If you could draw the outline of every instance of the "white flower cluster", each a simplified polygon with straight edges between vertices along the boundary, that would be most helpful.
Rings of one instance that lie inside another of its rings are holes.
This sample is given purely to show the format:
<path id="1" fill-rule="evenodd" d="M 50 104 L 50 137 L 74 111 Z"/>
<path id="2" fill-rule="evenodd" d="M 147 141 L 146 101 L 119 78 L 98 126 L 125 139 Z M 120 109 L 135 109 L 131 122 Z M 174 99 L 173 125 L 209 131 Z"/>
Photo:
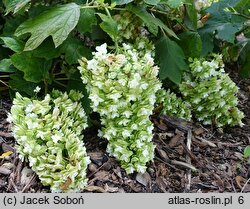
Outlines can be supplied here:
<path id="1" fill-rule="evenodd" d="M 71 191 L 75 192 L 84 188 L 87 183 L 86 172 L 87 166 L 90 161 L 86 154 L 86 150 L 84 146 L 82 132 L 87 126 L 87 118 L 84 110 L 81 105 L 80 100 L 83 96 L 81 93 L 71 90 L 69 94 L 53 90 L 50 96 L 48 93 L 43 100 L 34 100 L 24 97 L 17 93 L 13 103 L 9 117 L 9 121 L 13 123 L 13 132 L 17 142 L 17 150 L 21 159 L 27 159 L 33 169 L 38 175 L 43 185 L 50 185 L 52 192 L 66 192 Z"/>
<path id="2" fill-rule="evenodd" d="M 83 81 L 86 85 L 93 110 L 100 114 L 103 127 L 98 136 L 106 138 L 109 142 L 107 150 L 110 154 L 120 160 L 123 167 L 127 173 L 140 172 L 145 172 L 147 162 L 153 159 L 155 146 L 152 142 L 153 134 L 152 135 L 153 125 L 148 117 L 152 114 L 156 100 L 156 93 L 161 87 L 161 82 L 157 79 L 158 71 L 158 67 L 154 65 L 153 59 L 151 56 L 151 51 L 147 51 L 146 43 L 140 43 L 141 50 L 139 51 L 130 45 L 124 44 L 119 50 L 117 54 L 108 53 L 106 44 L 96 47 L 96 52 L 93 53 L 93 60 L 88 60 L 84 58 L 80 61 L 80 65 L 79 69 L 81 73 Z M 139 52 L 144 51 L 144 53 Z"/>
<path id="3" fill-rule="evenodd" d="M 222 59 L 222 55 L 213 54 L 211 60 L 206 60 L 205 58 L 190 60 L 190 71 L 184 75 L 184 80 L 179 87 L 180 91 L 183 96 L 184 100 L 190 103 L 192 107 L 193 114 L 199 121 L 203 121 L 204 124 L 212 124 L 218 127 L 228 125 L 232 126 L 237 125 L 242 125 L 241 121 L 244 116 L 242 112 L 237 108 L 238 100 L 236 95 L 238 88 L 235 84 L 230 78 L 224 71 L 224 65 Z"/>
<path id="4" fill-rule="evenodd" d="M 135 15 L 134 14 L 127 11 L 122 11 L 118 14 L 117 14 L 113 17 L 116 22 L 117 22 L 118 26 L 119 34 L 122 38 L 135 40 L 138 36 L 142 35 L 143 30 L 145 33 L 146 31 L 147 30 L 143 29 L 143 22 Z M 119 40 L 122 41 L 122 39 Z"/>
<path id="5" fill-rule="evenodd" d="M 214 3 L 220 1 L 218 0 L 195 0 L 194 4 L 195 2 L 195 8 L 199 11 L 205 8 L 209 7 Z"/>
<path id="6" fill-rule="evenodd" d="M 190 120 L 192 116 L 191 113 L 190 104 L 184 101 L 174 93 L 169 90 L 166 91 L 165 89 L 161 89 L 157 92 L 156 97 L 157 95 L 156 106 L 156 107 L 160 105 L 161 104 L 163 105 L 163 109 L 162 109 L 161 113 L 167 115 L 188 120 Z"/>

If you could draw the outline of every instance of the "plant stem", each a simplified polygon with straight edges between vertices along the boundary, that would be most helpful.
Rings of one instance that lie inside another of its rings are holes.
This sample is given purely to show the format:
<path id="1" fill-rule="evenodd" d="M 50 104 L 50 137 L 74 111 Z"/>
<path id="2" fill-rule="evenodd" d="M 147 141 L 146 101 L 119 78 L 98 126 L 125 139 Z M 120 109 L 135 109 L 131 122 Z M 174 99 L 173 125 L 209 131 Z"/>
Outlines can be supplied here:
<path id="1" fill-rule="evenodd" d="M 45 96 L 48 92 L 48 84 L 46 80 L 44 80 L 45 92 Z"/>
<path id="2" fill-rule="evenodd" d="M 167 15 L 169 14 L 166 12 L 162 12 L 164 11 L 157 10 L 153 8 L 149 8 L 149 11 L 156 13 Z"/>
<path id="3" fill-rule="evenodd" d="M 128 10 L 125 8 L 117 8 L 109 6 L 102 7 L 97 5 L 83 5 L 82 7 L 81 5 L 81 9 L 92 9 L 90 8 L 96 9 L 94 8 L 99 9 L 103 9 L 103 7 L 106 11 L 106 7 L 108 9 L 122 11 Z"/>
<path id="4" fill-rule="evenodd" d="M 60 81 L 67 80 L 71 80 L 68 78 L 57 78 L 53 80 L 59 81 L 62 80 Z M 72 80 L 74 80 L 73 78 Z M 75 78 L 75 80 L 76 80 L 76 79 Z"/>
<path id="5" fill-rule="evenodd" d="M 67 86 L 66 85 L 61 83 L 61 82 L 54 80 L 55 83 L 66 88 Z"/>
<path id="6" fill-rule="evenodd" d="M 0 78 L 9 78 L 11 76 L 7 75 L 1 75 Z"/>
<path id="7" fill-rule="evenodd" d="M 9 85 L 3 81 L 1 79 L 0 82 L 1 83 L 8 87 L 9 89 Z"/>

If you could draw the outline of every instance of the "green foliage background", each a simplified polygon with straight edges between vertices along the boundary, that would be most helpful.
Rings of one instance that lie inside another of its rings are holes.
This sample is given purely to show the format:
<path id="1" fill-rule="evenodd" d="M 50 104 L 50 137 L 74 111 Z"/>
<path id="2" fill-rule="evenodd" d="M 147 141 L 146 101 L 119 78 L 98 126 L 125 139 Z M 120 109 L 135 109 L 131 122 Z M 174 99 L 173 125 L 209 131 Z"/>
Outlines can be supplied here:
<path id="1" fill-rule="evenodd" d="M 222 0 L 200 11 L 196 10 L 193 0 L 115 0 L 109 1 L 99 0 L 95 1 L 75 0 L 54 1 L 44 0 L 35 1 L 29 0 L 2 0 L 0 4 L 0 74 L 1 90 L 17 91 L 31 96 L 34 94 L 33 89 L 38 85 L 43 88 L 44 94 L 55 87 L 61 89 L 84 89 L 76 68 L 79 58 L 84 57 L 91 58 L 91 53 L 98 44 L 105 42 L 115 45 L 119 38 L 119 33 L 114 15 L 126 10 L 134 15 L 145 24 L 146 28 L 150 33 L 148 37 L 155 44 L 156 52 L 156 61 L 160 68 L 159 76 L 161 80 L 175 84 L 179 84 L 182 79 L 183 72 L 188 70 L 187 59 L 205 56 L 210 52 L 223 53 L 226 62 L 237 62 L 241 69 L 241 75 L 247 78 L 250 74 L 250 23 L 249 0 Z M 203 21 L 203 27 L 197 28 L 198 21 Z"/>

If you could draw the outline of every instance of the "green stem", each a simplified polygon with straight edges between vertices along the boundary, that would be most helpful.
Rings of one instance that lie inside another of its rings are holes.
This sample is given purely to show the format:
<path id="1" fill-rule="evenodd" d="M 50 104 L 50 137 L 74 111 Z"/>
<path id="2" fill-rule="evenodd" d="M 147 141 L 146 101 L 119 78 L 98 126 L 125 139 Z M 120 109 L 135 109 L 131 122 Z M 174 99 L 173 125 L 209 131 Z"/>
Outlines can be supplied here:
<path id="1" fill-rule="evenodd" d="M 45 96 L 48 92 L 48 84 L 46 80 L 44 80 L 45 92 Z"/>
<path id="2" fill-rule="evenodd" d="M 1 83 L 8 87 L 9 89 L 9 85 L 3 81 L 1 79 L 0 82 Z"/>
<path id="3" fill-rule="evenodd" d="M 65 73 L 61 72 L 57 72 L 59 73 L 53 73 L 54 76 L 61 75 L 65 75 Z"/>
<path id="4" fill-rule="evenodd" d="M 245 18 L 250 20 L 250 16 L 245 15 L 240 13 L 234 13 L 234 15 L 237 15 Z"/>
<path id="5" fill-rule="evenodd" d="M 90 8 L 96 9 L 94 8 L 99 9 L 103 9 L 104 7 L 105 10 L 108 9 L 120 11 L 124 11 L 128 9 L 124 8 L 117 8 L 109 6 L 101 7 L 103 6 L 95 5 L 84 5 L 80 7 L 82 8 L 80 9 L 92 9 Z"/>
<path id="6" fill-rule="evenodd" d="M 108 16 L 112 19 L 112 17 L 107 7 L 104 8 Z"/>
<path id="7" fill-rule="evenodd" d="M 163 14 L 163 15 L 167 15 L 168 17 L 168 13 L 166 12 L 162 12 L 164 11 L 157 10 L 153 8 L 149 8 L 149 11 L 156 13 Z"/>
<path id="8" fill-rule="evenodd" d="M 61 80 L 62 81 L 66 80 L 66 81 L 70 79 L 68 78 L 57 78 L 53 80 L 60 81 Z M 77 79 L 73 79 L 71 80 L 75 80 Z"/>
<path id="9" fill-rule="evenodd" d="M 11 76 L 7 75 L 1 75 L 0 78 L 9 78 Z"/>
<path id="10" fill-rule="evenodd" d="M 55 80 L 54 81 L 55 83 L 66 88 L 67 87 L 64 83 L 63 85 L 62 83 Z"/>

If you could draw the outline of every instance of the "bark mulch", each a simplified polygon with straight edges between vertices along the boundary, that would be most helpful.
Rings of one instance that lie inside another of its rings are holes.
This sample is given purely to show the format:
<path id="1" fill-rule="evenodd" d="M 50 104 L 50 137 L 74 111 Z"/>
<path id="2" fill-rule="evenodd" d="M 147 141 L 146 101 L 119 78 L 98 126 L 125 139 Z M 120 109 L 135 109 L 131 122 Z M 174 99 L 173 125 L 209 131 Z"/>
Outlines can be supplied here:
<path id="1" fill-rule="evenodd" d="M 92 128 L 85 131 L 85 142 L 88 154 L 91 159 L 91 163 L 88 168 L 89 185 L 83 192 L 94 192 L 147 193 L 169 192 L 173 193 L 194 192 L 250 192 L 250 164 L 249 159 L 244 159 L 243 155 L 243 151 L 246 146 L 250 144 L 250 79 L 240 79 L 235 72 L 231 74 L 240 89 L 238 96 L 240 101 L 239 108 L 245 113 L 245 117 L 243 121 L 245 125 L 241 127 L 226 128 L 223 130 L 212 127 L 205 127 L 198 123 L 191 123 L 166 116 L 159 116 L 155 115 L 150 118 L 155 126 L 155 132 L 154 143 L 156 144 L 155 159 L 148 166 L 147 172 L 143 174 L 139 174 L 127 175 L 116 160 L 108 155 L 105 151 L 107 143 L 106 141 L 97 137 L 97 128 Z M 20 161 L 15 149 L 15 140 L 11 132 L 11 126 L 6 120 L 7 114 L 11 107 L 11 102 L 6 96 L 2 95 L 0 102 L 0 156 L 5 153 L 11 150 L 12 154 L 6 157 L 0 157 L 0 192 L 50 192 L 49 188 L 42 185 L 34 172 L 29 168 L 28 163 Z"/>

